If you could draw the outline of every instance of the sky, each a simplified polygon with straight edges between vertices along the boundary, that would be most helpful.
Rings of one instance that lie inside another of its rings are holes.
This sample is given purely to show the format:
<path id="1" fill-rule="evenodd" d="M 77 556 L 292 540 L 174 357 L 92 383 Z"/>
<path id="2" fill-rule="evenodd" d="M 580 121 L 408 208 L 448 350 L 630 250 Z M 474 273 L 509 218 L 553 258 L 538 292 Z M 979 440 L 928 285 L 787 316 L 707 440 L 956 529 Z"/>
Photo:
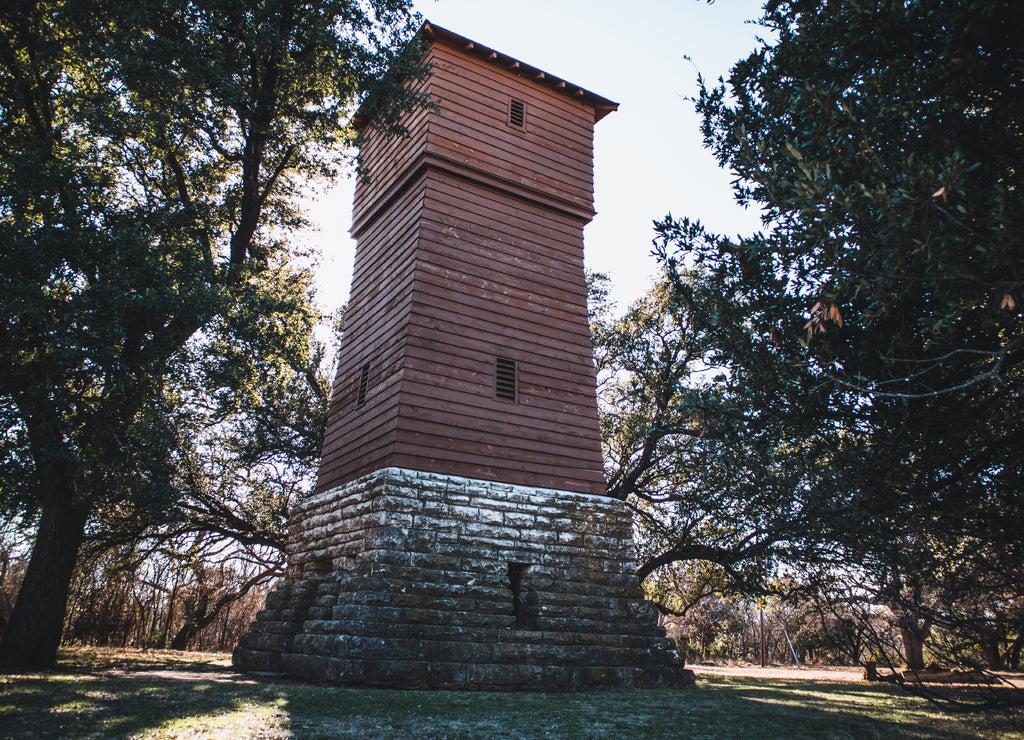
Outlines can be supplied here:
<path id="1" fill-rule="evenodd" d="M 752 233 L 760 226 L 756 212 L 739 207 L 732 198 L 729 173 L 720 169 L 710 152 L 703 148 L 698 120 L 688 96 L 695 95 L 698 72 L 711 82 L 727 74 L 732 65 L 757 47 L 757 37 L 764 30 L 747 21 L 757 18 L 763 0 L 721 0 L 709 5 L 703 0 L 632 0 L 626 3 L 607 0 L 521 0 L 511 3 L 489 0 L 416 0 L 415 9 L 429 21 L 619 103 L 619 108 L 597 124 L 595 131 L 595 206 L 598 214 L 585 230 L 586 269 L 610 276 L 613 299 L 623 308 L 646 291 L 657 272 L 656 262 L 651 255 L 654 221 L 670 214 L 698 219 L 713 231 L 732 235 Z M 313 204 L 309 215 L 317 230 L 306 237 L 322 248 L 319 301 L 330 312 L 347 301 L 355 244 L 349 237 L 353 182 L 349 178 L 336 183 Z"/>

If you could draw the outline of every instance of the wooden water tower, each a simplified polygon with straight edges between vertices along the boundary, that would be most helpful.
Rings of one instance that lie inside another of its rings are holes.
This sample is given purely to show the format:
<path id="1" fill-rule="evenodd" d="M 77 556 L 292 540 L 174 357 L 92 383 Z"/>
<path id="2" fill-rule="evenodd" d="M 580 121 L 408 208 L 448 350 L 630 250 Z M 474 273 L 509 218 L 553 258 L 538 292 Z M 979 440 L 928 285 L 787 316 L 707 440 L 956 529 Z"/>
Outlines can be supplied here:
<path id="1" fill-rule="evenodd" d="M 391 467 L 586 493 L 604 493 L 604 485 L 583 257 L 583 229 L 593 216 L 593 126 L 617 104 L 428 23 L 422 33 L 432 42 L 426 91 L 438 108 L 418 111 L 408 122 L 409 139 L 383 136 L 367 125 L 360 153 L 370 181 L 357 185 L 352 229 L 358 245 L 342 355 L 334 386 L 318 486 L 322 492 L 380 468 Z"/>
<path id="2" fill-rule="evenodd" d="M 428 22 L 420 31 L 431 73 L 418 84 L 435 104 L 407 115 L 408 138 L 386 137 L 365 121 L 360 153 L 368 178 L 356 189 L 353 224 L 357 246 L 351 296 L 316 491 L 292 513 L 288 578 L 283 580 L 234 654 L 242 669 L 281 671 L 317 680 L 422 687 L 566 689 L 594 685 L 676 684 L 690 679 L 638 589 L 629 515 L 621 502 L 605 497 L 583 258 L 583 228 L 593 216 L 593 124 L 618 107 L 611 101 Z"/>

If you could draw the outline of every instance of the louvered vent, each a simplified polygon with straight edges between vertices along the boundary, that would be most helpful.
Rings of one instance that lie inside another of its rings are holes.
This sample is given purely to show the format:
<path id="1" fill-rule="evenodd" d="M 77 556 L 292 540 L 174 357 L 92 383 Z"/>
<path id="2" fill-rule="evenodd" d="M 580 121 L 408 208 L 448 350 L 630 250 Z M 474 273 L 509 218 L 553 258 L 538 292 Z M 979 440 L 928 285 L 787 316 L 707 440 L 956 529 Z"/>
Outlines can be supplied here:
<path id="1" fill-rule="evenodd" d="M 516 364 L 514 360 L 503 358 L 498 358 L 496 365 L 496 396 L 500 399 L 514 401 L 516 400 Z"/>
<path id="2" fill-rule="evenodd" d="M 368 362 L 361 370 L 357 395 L 357 406 L 361 406 L 365 404 L 369 385 L 370 365 Z"/>
<path id="3" fill-rule="evenodd" d="M 525 104 L 523 101 L 515 99 L 511 99 L 510 104 L 510 110 L 509 121 L 511 125 L 521 128 L 524 127 L 525 121 Z"/>

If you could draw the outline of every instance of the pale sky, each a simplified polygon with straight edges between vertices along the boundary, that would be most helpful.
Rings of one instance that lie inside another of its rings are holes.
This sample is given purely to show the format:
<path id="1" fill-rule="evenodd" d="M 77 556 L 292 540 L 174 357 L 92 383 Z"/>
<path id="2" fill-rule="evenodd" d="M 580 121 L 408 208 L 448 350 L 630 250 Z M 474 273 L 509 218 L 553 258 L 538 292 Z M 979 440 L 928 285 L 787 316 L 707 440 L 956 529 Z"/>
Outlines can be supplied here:
<path id="1" fill-rule="evenodd" d="M 597 215 L 584 233 L 587 269 L 607 273 L 613 281 L 613 296 L 623 308 L 647 289 L 657 268 L 651 253 L 652 222 L 668 213 L 698 219 L 712 230 L 732 234 L 753 232 L 760 225 L 756 212 L 740 208 L 732 199 L 729 177 L 702 146 L 698 119 L 687 96 L 695 95 L 698 71 L 710 82 L 728 74 L 729 67 L 756 47 L 756 37 L 765 30 L 744 21 L 758 18 L 763 0 L 721 0 L 709 6 L 704 0 L 633 0 L 627 3 L 598 0 L 519 0 L 514 4 L 490 0 L 416 0 L 415 9 L 432 22 L 619 103 L 619 109 L 598 123 L 595 132 L 595 195 Z M 323 248 L 320 298 L 324 308 L 331 311 L 347 300 L 355 247 L 349 235 L 352 195 L 352 180 L 344 180 L 328 191 L 312 209 L 311 219 L 320 229 L 308 237 Z"/>

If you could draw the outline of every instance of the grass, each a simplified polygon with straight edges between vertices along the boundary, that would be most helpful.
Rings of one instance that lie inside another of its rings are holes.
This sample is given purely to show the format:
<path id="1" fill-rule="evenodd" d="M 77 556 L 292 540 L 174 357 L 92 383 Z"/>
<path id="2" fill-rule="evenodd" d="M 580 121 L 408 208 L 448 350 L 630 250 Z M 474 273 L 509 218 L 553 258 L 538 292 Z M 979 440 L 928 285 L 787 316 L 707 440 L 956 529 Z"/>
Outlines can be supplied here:
<path id="1" fill-rule="evenodd" d="M 977 738 L 1024 739 L 1024 718 L 1018 713 L 952 716 L 889 685 L 808 680 L 772 680 L 718 676 L 699 676 L 697 688 L 674 690 L 610 690 L 573 694 L 516 694 L 407 691 L 344 688 L 263 681 L 229 673 L 227 655 L 75 649 L 62 651 L 58 669 L 42 674 L 0 676 L 0 738 L 348 738 L 487 739 L 553 738 L 576 739 L 619 738 L 826 738 L 836 740 L 859 738 Z"/>

